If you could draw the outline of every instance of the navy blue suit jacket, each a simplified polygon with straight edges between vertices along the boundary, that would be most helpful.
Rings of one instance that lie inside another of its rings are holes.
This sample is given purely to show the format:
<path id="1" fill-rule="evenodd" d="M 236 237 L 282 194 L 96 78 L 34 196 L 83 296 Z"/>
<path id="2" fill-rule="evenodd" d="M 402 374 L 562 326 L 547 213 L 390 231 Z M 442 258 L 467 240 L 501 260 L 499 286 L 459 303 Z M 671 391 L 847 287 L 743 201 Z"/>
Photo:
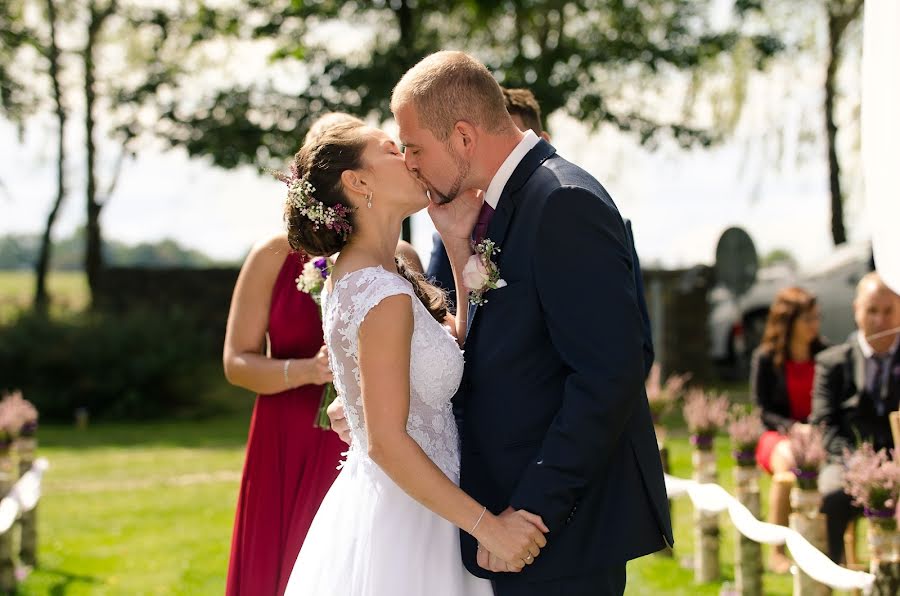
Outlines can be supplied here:
<path id="1" fill-rule="evenodd" d="M 644 362 L 645 379 L 649 374 L 655 358 L 650 320 L 646 303 L 642 272 L 638 256 L 635 248 L 631 220 L 623 219 L 631 252 L 633 263 L 634 279 L 642 322 Z M 448 255 L 439 234 L 435 232 L 433 236 L 433 244 L 426 275 L 430 282 L 445 290 L 452 304 L 456 305 L 456 290 Z"/>
<path id="2" fill-rule="evenodd" d="M 587 173 L 558 156 L 552 146 L 542 140 L 523 158 L 504 189 L 486 235 L 502 248 L 496 260 L 507 287 L 487 292 L 485 305 L 471 308 L 463 380 L 454 401 L 461 437 L 461 488 L 496 514 L 510 506 L 539 514 L 550 529 L 548 544 L 537 559 L 520 574 L 522 582 L 593 575 L 601 568 L 660 550 L 673 541 L 662 469 L 644 386 L 643 324 L 635 280 L 635 264 L 625 225 L 607 191 Z M 493 575 L 476 565 L 476 540 L 461 532 L 463 562 L 471 572 L 484 578 Z"/>

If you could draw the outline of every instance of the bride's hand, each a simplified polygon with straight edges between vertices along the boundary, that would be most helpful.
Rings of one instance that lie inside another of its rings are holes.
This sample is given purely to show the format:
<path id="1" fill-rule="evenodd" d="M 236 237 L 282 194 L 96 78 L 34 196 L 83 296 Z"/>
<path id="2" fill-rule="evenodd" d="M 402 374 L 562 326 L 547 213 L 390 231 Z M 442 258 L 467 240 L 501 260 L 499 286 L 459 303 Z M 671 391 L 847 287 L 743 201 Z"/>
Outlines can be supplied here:
<path id="1" fill-rule="evenodd" d="M 472 231 L 474 227 L 484 200 L 484 193 L 476 188 L 461 192 L 453 201 L 441 205 L 431 202 L 428 207 L 429 214 L 435 226 L 445 244 L 461 243 L 468 247 L 470 242 Z"/>
<path id="2" fill-rule="evenodd" d="M 532 564 L 546 543 L 544 533 L 549 532 L 540 517 L 526 511 L 518 511 L 508 508 L 498 516 L 489 515 L 479 527 L 475 536 L 479 543 L 478 560 L 479 565 L 492 571 L 508 571 L 517 572 L 522 570 L 524 566 Z"/>

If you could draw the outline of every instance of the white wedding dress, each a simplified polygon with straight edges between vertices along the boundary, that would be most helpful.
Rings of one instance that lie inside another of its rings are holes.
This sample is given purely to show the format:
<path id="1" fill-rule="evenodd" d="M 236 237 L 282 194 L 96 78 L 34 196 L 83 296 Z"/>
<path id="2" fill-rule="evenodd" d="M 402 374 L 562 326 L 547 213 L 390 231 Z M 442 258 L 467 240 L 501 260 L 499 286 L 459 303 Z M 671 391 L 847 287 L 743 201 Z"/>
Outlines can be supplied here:
<path id="1" fill-rule="evenodd" d="M 411 348 L 408 433 L 451 480 L 458 484 L 459 462 L 458 434 L 450 403 L 463 374 L 463 355 L 450 333 L 430 315 L 407 280 L 378 266 L 355 271 L 338 280 L 331 292 L 323 294 L 323 325 L 337 392 L 344 405 L 353 440 L 340 474 L 319 508 L 294 567 L 285 593 L 290 596 L 492 596 L 490 582 L 471 575 L 461 563 L 458 529 L 408 496 L 368 456 L 358 363 L 358 330 L 367 313 L 385 298 L 395 295 L 410 295 L 415 316 Z"/>

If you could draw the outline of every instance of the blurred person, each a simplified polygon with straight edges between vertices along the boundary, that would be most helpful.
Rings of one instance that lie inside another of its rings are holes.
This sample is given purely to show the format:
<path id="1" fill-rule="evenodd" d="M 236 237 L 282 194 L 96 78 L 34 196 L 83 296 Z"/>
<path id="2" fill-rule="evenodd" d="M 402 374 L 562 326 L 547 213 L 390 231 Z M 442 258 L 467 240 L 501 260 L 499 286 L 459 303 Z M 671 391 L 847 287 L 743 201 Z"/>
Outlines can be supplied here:
<path id="1" fill-rule="evenodd" d="M 790 512 L 790 492 L 795 479 L 791 470 L 795 467 L 787 434 L 793 425 L 807 423 L 812 407 L 812 392 L 816 355 L 826 347 L 820 335 L 820 316 L 816 296 L 799 287 L 788 287 L 779 292 L 770 308 L 761 344 L 753 355 L 750 380 L 752 398 L 760 410 L 762 421 L 767 430 L 759 440 L 756 451 L 757 463 L 767 472 L 773 476 L 770 490 L 768 522 L 787 526 Z M 791 559 L 785 555 L 785 545 L 774 546 L 769 565 L 771 570 L 777 573 L 787 573 L 791 566 Z"/>
<path id="2" fill-rule="evenodd" d="M 530 130 L 536 135 L 549 143 L 551 138 L 542 125 L 540 106 L 531 90 L 521 88 L 506 88 L 501 86 L 507 110 L 518 129 L 523 132 Z M 644 338 L 645 379 L 648 376 L 654 360 L 654 353 L 651 329 L 639 259 L 635 247 L 631 221 L 625 217 L 624 222 L 632 256 L 634 277 L 641 315 Z M 446 250 L 439 234 L 435 232 L 433 236 L 433 245 L 426 277 L 447 291 L 451 303 L 456 303 L 453 276 Z"/>
<path id="3" fill-rule="evenodd" d="M 257 243 L 248 255 L 235 286 L 227 324 L 223 358 L 225 375 L 230 383 L 257 393 L 249 430 L 245 460 L 235 520 L 226 588 L 226 595 L 283 595 L 291 569 L 319 505 L 334 480 L 344 445 L 332 432 L 313 427 L 325 383 L 332 381 L 318 306 L 308 294 L 298 291 L 295 279 L 300 276 L 307 257 L 290 249 L 285 233 Z"/>
<path id="4" fill-rule="evenodd" d="M 900 324 L 900 297 L 886 286 L 877 271 L 864 276 L 859 282 L 853 307 L 857 331 L 846 342 L 823 351 L 817 356 L 813 396 L 812 423 L 823 425 L 825 432 L 825 444 L 830 463 L 823 468 L 819 477 L 819 489 L 823 496 L 822 512 L 826 513 L 829 557 L 838 564 L 844 557 L 843 536 L 849 522 L 861 513 L 843 489 L 843 450 L 854 450 L 862 440 L 870 442 L 876 451 L 883 448 L 894 449 L 894 444 L 889 421 L 889 413 L 900 408 L 900 338 L 896 329 Z"/>

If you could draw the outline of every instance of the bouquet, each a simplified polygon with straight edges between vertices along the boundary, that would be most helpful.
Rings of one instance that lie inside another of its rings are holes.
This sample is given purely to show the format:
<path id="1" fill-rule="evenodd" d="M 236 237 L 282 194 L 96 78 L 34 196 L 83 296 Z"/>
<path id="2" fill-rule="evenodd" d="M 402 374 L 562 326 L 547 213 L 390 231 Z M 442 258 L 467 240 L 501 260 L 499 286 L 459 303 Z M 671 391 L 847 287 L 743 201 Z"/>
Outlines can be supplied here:
<path id="1" fill-rule="evenodd" d="M 876 452 L 871 444 L 865 442 L 854 452 L 844 451 L 846 471 L 844 481 L 845 492 L 853 498 L 854 504 L 864 508 L 865 513 L 869 518 L 893 519 L 900 494 L 900 461 L 895 457 L 891 458 L 886 450 L 882 449 Z"/>
<path id="2" fill-rule="evenodd" d="M 709 451 L 712 447 L 712 440 L 719 430 L 727 423 L 729 411 L 729 401 L 726 395 L 707 394 L 704 390 L 696 388 L 690 390 L 686 398 L 683 412 L 686 423 L 691 434 L 691 442 L 699 449 Z"/>
<path id="3" fill-rule="evenodd" d="M 29 401 L 25 400 L 19 390 L 12 393 L 4 394 L 0 404 L 0 445 L 8 447 L 11 442 L 20 435 L 31 436 L 36 432 L 38 416 L 36 408 Z"/>
<path id="4" fill-rule="evenodd" d="M 739 465 L 753 466 L 755 462 L 754 454 L 756 445 L 764 430 L 759 411 L 755 408 L 748 411 L 741 407 L 735 407 L 732 412 L 732 418 L 728 428 L 734 449 L 733 453 Z"/>
<path id="5" fill-rule="evenodd" d="M 793 472 L 797 479 L 797 486 L 804 490 L 812 490 L 816 489 L 818 475 L 820 468 L 826 460 L 827 454 L 824 446 L 823 431 L 820 427 L 803 424 L 794 424 L 790 429 L 788 435 L 792 456 L 794 460 Z"/>
<path id="6" fill-rule="evenodd" d="M 663 385 L 661 381 L 661 368 L 658 363 L 654 363 L 646 383 L 645 387 L 652 418 L 654 423 L 658 423 L 661 418 L 670 411 L 673 406 L 681 396 L 690 377 L 690 374 L 679 375 L 675 374 L 669 376 Z"/>
<path id="7" fill-rule="evenodd" d="M 297 290 L 309 294 L 316 303 L 321 307 L 321 295 L 324 285 L 330 274 L 331 264 L 324 256 L 309 261 L 305 264 L 300 275 L 296 280 Z M 324 430 L 330 430 L 330 421 L 327 414 L 327 409 L 333 402 L 337 395 L 333 383 L 329 383 L 324 386 L 314 426 Z"/>

